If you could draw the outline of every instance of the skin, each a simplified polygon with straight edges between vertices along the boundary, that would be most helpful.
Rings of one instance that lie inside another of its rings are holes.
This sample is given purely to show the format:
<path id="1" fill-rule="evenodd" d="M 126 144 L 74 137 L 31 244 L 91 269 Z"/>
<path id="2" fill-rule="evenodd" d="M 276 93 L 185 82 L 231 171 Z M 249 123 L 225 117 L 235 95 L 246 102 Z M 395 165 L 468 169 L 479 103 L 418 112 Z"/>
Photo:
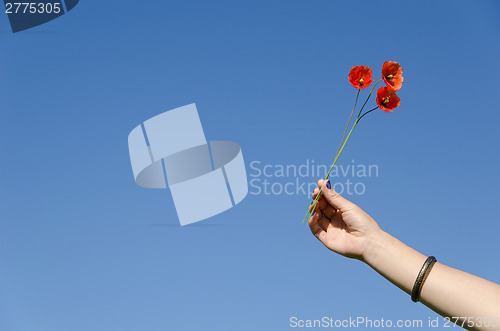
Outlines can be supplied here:
<path id="1" fill-rule="evenodd" d="M 332 251 L 347 257 L 363 261 L 392 283 L 410 295 L 417 276 L 427 257 L 406 245 L 380 228 L 375 220 L 359 207 L 341 196 L 332 189 L 328 189 L 325 180 L 319 180 L 318 185 L 313 194 L 314 199 L 322 187 L 322 194 L 316 206 L 315 211 L 309 222 L 310 229 L 316 238 Z M 432 268 L 421 290 L 420 301 L 434 311 L 444 317 L 450 317 L 452 322 L 469 330 L 500 330 L 500 285 L 470 274 L 436 262 Z M 454 317 L 461 317 L 456 322 Z"/>

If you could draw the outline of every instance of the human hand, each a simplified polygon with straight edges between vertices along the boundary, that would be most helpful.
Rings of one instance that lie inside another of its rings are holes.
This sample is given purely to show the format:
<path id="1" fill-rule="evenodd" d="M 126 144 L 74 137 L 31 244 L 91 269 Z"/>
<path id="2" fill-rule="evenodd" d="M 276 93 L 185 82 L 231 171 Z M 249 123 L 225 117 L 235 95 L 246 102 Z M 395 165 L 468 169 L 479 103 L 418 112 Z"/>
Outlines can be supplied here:
<path id="1" fill-rule="evenodd" d="M 309 221 L 309 225 L 312 232 L 326 247 L 335 252 L 344 256 L 361 260 L 365 260 L 367 250 L 373 241 L 382 231 L 376 222 L 358 206 L 344 198 L 332 189 L 330 182 L 322 179 L 318 181 L 318 188 L 314 189 L 313 199 L 317 196 L 320 187 L 322 190 L 322 194 L 315 207 L 314 213 Z"/>

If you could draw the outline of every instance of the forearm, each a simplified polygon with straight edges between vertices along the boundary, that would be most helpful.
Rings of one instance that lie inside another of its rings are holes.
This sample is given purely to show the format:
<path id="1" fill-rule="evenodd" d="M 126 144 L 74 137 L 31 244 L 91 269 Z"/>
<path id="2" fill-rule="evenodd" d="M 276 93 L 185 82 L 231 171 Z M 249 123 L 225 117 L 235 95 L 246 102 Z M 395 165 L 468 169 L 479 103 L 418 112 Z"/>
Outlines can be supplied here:
<path id="1" fill-rule="evenodd" d="M 490 329 L 495 325 L 500 329 L 500 285 L 444 265 L 438 262 L 433 267 L 421 291 L 420 301 L 428 307 L 443 316 L 452 317 L 464 317 L 473 319 L 474 324 L 465 322 L 464 326 L 476 330 L 486 330 L 485 323 L 480 323 L 480 318 L 484 321 L 489 320 Z M 406 245 L 385 232 L 381 231 L 371 238 L 363 260 L 380 274 L 407 293 L 410 294 L 416 278 L 427 257 Z"/>

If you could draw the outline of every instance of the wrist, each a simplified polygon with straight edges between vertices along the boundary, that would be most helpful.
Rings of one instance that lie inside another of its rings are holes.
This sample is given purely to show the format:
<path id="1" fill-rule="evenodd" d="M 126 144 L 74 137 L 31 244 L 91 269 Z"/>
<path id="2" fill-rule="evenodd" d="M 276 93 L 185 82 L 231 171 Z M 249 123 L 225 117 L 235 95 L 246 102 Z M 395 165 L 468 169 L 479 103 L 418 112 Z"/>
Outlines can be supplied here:
<path id="1" fill-rule="evenodd" d="M 375 268 L 382 255 L 384 251 L 386 251 L 391 244 L 391 239 L 395 239 L 391 235 L 379 228 L 371 233 L 367 237 L 367 244 L 361 260 L 373 268 Z"/>
<path id="2" fill-rule="evenodd" d="M 371 235 L 367 241 L 367 248 L 363 255 L 363 261 L 380 274 L 406 292 L 410 294 L 412 290 L 413 286 L 421 268 L 427 257 L 418 252 L 384 231 L 380 230 Z"/>

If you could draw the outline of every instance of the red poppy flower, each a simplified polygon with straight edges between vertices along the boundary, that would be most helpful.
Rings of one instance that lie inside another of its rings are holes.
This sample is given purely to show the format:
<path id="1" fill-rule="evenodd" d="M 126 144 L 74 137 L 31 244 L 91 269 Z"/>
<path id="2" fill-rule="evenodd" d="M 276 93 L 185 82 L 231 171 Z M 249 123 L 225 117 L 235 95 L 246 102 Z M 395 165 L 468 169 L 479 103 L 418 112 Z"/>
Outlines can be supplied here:
<path id="1" fill-rule="evenodd" d="M 403 77 L 403 71 L 401 66 L 399 63 L 392 61 L 384 61 L 382 71 L 382 76 L 388 88 L 392 89 L 394 91 L 398 91 L 402 86 L 404 78 Z"/>
<path id="2" fill-rule="evenodd" d="M 387 87 L 380 87 L 377 91 L 377 98 L 376 100 L 379 107 L 383 110 L 387 112 L 391 112 L 400 105 L 400 98 L 396 95 L 395 91 Z"/>
<path id="3" fill-rule="evenodd" d="M 374 81 L 372 78 L 372 69 L 366 66 L 355 66 L 350 70 L 348 78 L 350 83 L 356 88 L 359 89 L 363 89 L 367 87 Z"/>

